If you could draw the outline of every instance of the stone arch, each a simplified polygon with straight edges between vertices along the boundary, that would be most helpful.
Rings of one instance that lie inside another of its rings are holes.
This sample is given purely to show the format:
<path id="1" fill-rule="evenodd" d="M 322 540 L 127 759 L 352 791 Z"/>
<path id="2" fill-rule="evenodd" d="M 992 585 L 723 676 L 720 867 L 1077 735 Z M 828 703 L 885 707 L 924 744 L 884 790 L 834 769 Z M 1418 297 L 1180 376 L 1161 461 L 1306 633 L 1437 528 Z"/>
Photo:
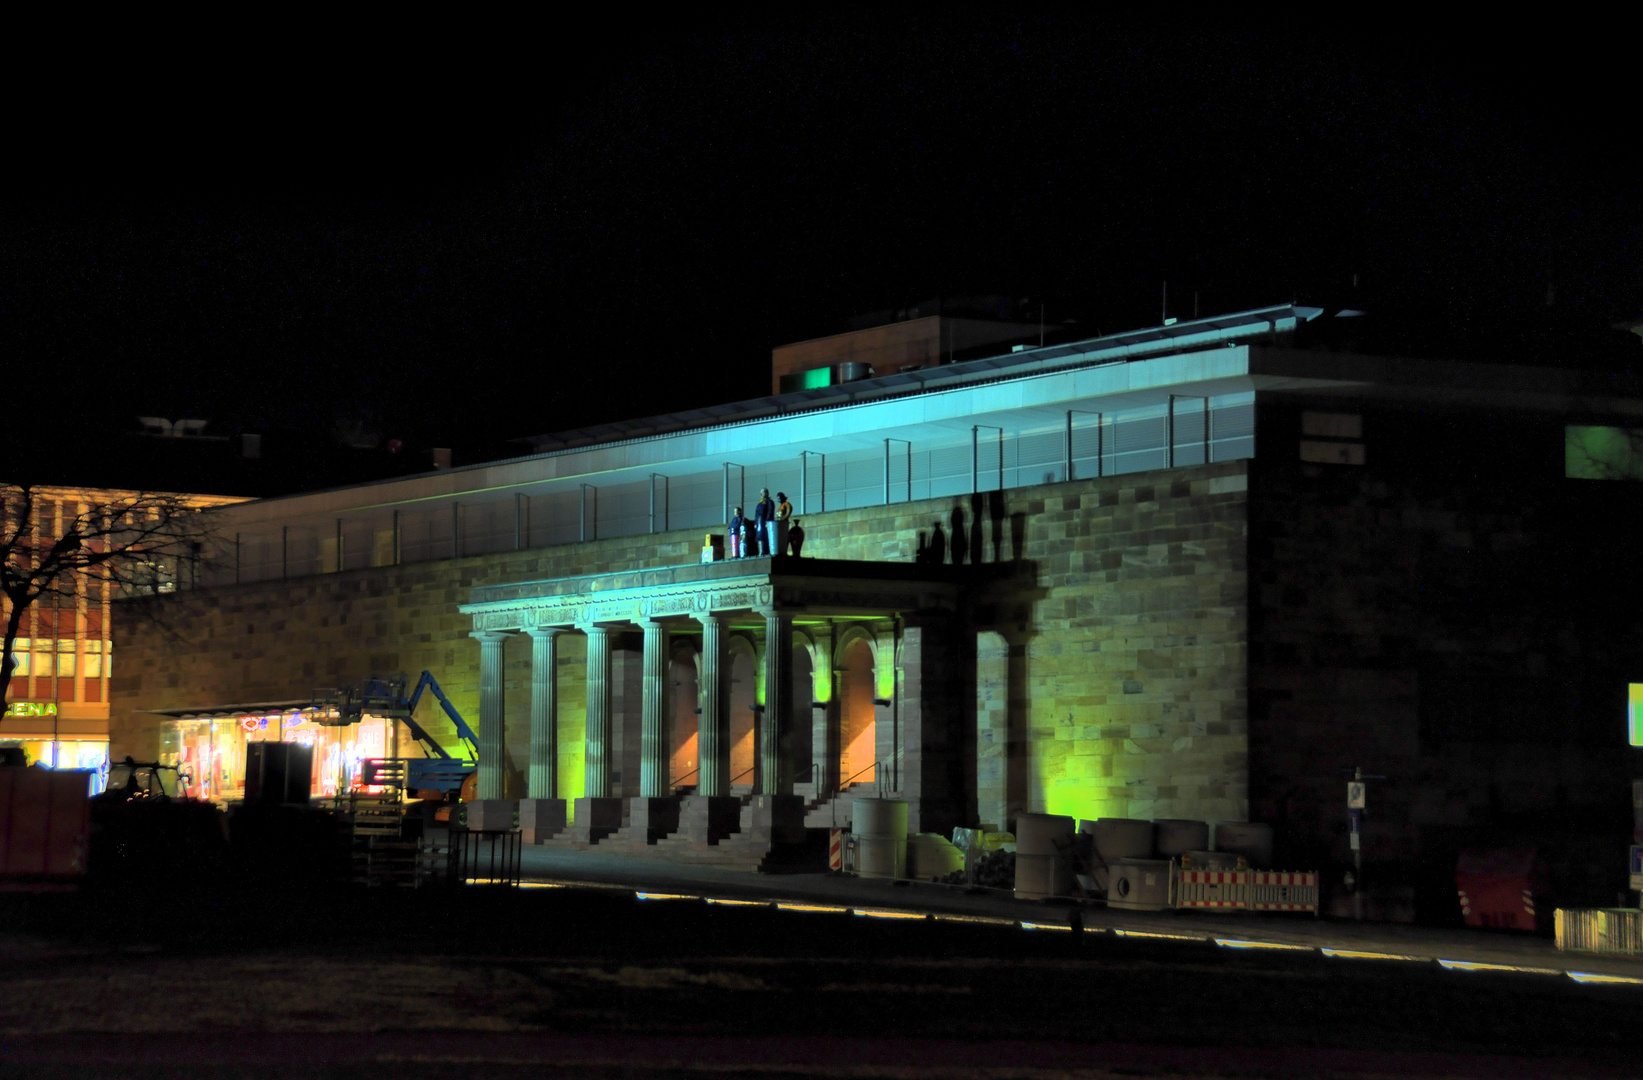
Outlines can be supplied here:
<path id="1" fill-rule="evenodd" d="M 667 680 L 668 698 L 667 709 L 669 737 L 669 770 L 670 788 L 682 786 L 694 787 L 699 784 L 698 759 L 699 727 L 699 677 L 700 663 L 698 639 L 683 634 L 671 636 Z"/>
<path id="2" fill-rule="evenodd" d="M 834 668 L 838 686 L 839 738 L 838 774 L 841 788 L 876 781 L 877 735 L 877 710 L 876 706 L 878 645 L 873 633 L 854 624 L 841 633 L 834 657 Z"/>
<path id="3" fill-rule="evenodd" d="M 751 635 L 744 632 L 733 632 L 728 635 L 727 648 L 729 656 L 728 732 L 729 742 L 729 770 L 727 780 L 733 788 L 751 790 L 756 776 L 755 766 L 758 760 L 758 718 L 753 707 L 757 703 L 759 668 L 757 648 Z"/>

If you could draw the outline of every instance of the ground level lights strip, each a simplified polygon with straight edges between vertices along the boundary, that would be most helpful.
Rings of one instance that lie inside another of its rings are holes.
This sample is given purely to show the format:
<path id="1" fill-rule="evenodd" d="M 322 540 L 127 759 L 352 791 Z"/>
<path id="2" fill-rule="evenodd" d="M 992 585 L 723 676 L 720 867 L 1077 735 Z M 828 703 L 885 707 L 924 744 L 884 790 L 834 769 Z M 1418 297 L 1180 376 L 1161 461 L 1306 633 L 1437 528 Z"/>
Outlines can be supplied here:
<path id="1" fill-rule="evenodd" d="M 1434 963 L 1446 970 L 1481 973 L 1565 976 L 1582 985 L 1643 985 L 1643 977 L 1520 965 L 1514 965 L 1301 944 L 1218 937 L 1206 934 L 1188 934 L 1099 927 L 1077 927 L 1084 934 L 1110 933 L 1119 938 L 1207 943 L 1232 950 L 1314 952 L 1327 958 Z M 785 899 L 751 900 L 633 889 L 629 886 L 589 881 L 520 881 L 521 887 L 538 888 L 588 887 L 632 892 L 638 901 L 701 901 L 711 905 L 772 908 L 776 910 L 847 915 L 890 920 L 936 921 L 1014 927 L 1029 931 L 1074 931 L 1074 925 L 993 917 L 826 904 Z"/>

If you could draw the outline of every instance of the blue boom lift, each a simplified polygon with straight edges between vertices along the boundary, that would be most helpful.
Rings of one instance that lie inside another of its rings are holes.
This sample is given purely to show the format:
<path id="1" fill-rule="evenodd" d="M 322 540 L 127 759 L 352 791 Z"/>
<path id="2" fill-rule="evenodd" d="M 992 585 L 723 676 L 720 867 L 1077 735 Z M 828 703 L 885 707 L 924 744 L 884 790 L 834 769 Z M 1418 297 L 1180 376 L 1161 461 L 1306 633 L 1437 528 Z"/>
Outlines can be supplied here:
<path id="1" fill-rule="evenodd" d="M 423 750 L 426 757 L 402 759 L 405 767 L 405 788 L 409 791 L 436 790 L 453 797 L 457 795 L 465 779 L 477 770 L 477 736 L 446 696 L 430 671 L 424 670 L 410 695 L 404 694 L 408 678 L 402 675 L 391 678 L 371 677 L 358 687 L 343 687 L 326 695 L 325 704 L 335 711 L 335 717 L 323 722 L 340 726 L 357 723 L 367 714 L 401 721 Z M 430 691 L 454 725 L 461 744 L 459 757 L 450 753 L 414 720 L 414 712 L 425 690 Z"/>

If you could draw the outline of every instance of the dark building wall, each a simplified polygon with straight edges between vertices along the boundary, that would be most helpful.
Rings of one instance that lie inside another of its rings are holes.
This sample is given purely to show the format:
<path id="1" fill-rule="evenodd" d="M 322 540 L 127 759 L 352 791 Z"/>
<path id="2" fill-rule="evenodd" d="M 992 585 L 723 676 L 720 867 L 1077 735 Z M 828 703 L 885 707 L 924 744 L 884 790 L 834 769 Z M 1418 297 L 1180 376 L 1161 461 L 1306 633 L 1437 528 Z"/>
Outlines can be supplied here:
<path id="1" fill-rule="evenodd" d="M 1558 867 L 1561 889 L 1609 904 L 1624 883 L 1624 847 L 1630 834 L 1629 783 L 1639 764 L 1625 736 L 1625 683 L 1643 679 L 1642 593 L 1632 566 L 1643 486 L 1563 479 L 1563 422 L 1506 413 L 1443 414 L 1349 403 L 1263 401 L 1250 492 L 1250 751 L 1252 816 L 1276 823 L 1289 862 L 1339 867 L 1349 863 L 1343 772 L 1357 766 L 1390 778 L 1370 786 L 1364 857 L 1401 884 L 1433 886 L 1448 877 L 1456 849 L 1472 845 L 1535 842 Z M 1300 460 L 1303 411 L 1362 416 L 1363 466 L 1312 464 Z"/>

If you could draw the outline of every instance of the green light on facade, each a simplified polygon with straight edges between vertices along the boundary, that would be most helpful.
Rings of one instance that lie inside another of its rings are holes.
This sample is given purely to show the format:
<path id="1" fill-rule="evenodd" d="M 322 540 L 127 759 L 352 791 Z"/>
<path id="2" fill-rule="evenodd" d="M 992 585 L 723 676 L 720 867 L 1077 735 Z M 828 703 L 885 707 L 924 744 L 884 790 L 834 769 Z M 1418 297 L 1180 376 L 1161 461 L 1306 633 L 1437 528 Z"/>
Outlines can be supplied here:
<path id="1" fill-rule="evenodd" d="M 1628 697 L 1627 712 L 1629 744 L 1633 746 L 1643 746 L 1643 683 L 1630 683 L 1628 687 Z"/>
<path id="2" fill-rule="evenodd" d="M 1605 480 L 1628 479 L 1632 480 L 1643 479 L 1643 435 L 1614 426 L 1587 426 L 1571 425 L 1565 427 L 1565 474 L 1567 478 Z"/>

